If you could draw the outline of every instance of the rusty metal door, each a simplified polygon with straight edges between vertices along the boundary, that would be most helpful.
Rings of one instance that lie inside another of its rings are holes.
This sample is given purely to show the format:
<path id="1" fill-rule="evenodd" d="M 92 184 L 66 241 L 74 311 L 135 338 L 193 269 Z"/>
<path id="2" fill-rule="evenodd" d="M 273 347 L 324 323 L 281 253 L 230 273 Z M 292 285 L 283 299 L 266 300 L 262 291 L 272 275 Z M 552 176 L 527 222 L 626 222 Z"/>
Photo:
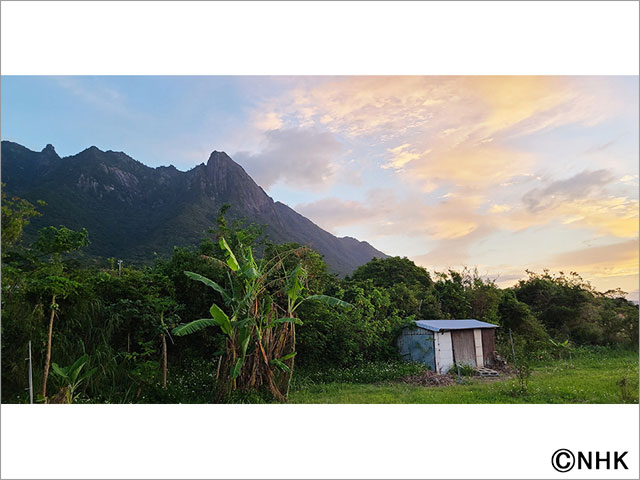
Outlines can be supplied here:
<path id="1" fill-rule="evenodd" d="M 451 331 L 454 359 L 454 363 L 476 366 L 475 348 L 475 344 L 473 330 L 455 330 Z"/>
<path id="2" fill-rule="evenodd" d="M 482 333 L 483 360 L 485 366 L 493 366 L 495 360 L 494 356 L 495 346 L 495 334 L 494 329 L 490 328 L 481 329 Z"/>

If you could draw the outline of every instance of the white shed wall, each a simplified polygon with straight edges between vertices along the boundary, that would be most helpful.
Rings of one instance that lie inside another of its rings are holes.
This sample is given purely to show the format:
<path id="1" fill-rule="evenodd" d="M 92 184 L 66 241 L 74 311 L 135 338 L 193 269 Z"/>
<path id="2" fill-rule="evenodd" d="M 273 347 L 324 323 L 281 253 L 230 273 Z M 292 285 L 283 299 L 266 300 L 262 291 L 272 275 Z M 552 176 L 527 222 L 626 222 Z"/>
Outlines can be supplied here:
<path id="1" fill-rule="evenodd" d="M 435 352 L 436 370 L 438 374 L 446 373 L 453 364 L 453 352 L 451 335 L 449 331 L 439 332 L 434 333 Z"/>
<path id="2" fill-rule="evenodd" d="M 476 358 L 476 363 L 477 367 L 483 367 L 483 353 L 482 338 L 482 334 L 481 329 L 474 329 L 475 354 Z"/>

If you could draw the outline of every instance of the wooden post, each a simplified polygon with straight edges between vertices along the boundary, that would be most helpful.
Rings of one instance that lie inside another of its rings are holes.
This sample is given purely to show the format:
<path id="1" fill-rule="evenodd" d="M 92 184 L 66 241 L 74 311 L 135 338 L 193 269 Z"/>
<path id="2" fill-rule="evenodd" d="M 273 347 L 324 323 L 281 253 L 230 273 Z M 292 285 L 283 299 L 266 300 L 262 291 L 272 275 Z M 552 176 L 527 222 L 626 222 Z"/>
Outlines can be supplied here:
<path id="1" fill-rule="evenodd" d="M 51 356 L 52 333 L 55 314 L 55 307 L 56 295 L 53 295 L 52 298 L 51 310 L 49 326 L 48 335 L 47 352 L 45 360 L 45 364 L 43 378 L 43 382 L 42 393 L 45 403 L 47 403 L 46 391 L 47 389 L 47 381 L 49 372 Z"/>
<path id="2" fill-rule="evenodd" d="M 513 358 L 514 363 L 516 359 L 514 345 L 512 334 L 511 328 L 510 330 L 509 328 L 510 342 L 511 343 Z"/>
<path id="3" fill-rule="evenodd" d="M 30 404 L 33 404 L 33 388 L 32 367 L 32 358 L 31 345 L 31 341 L 29 341 L 28 344 L 28 350 L 29 354 L 28 358 L 29 364 L 28 370 L 29 388 L 30 400 Z"/>
<path id="4" fill-rule="evenodd" d="M 165 333 L 161 334 L 162 339 L 163 357 L 162 383 L 162 388 L 166 390 L 167 374 L 167 346 Z"/>

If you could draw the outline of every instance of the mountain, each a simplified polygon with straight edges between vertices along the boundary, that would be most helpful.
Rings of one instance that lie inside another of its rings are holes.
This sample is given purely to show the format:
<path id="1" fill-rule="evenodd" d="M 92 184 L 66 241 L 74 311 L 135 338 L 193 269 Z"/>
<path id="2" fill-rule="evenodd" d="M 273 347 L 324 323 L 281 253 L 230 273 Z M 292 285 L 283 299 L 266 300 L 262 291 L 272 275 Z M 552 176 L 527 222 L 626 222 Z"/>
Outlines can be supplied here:
<path id="1" fill-rule="evenodd" d="M 2 182 L 6 184 L 6 192 L 33 201 L 44 200 L 47 205 L 39 209 L 44 216 L 34 218 L 25 233 L 29 238 L 40 227 L 48 225 L 63 225 L 75 229 L 87 227 L 91 242 L 87 253 L 97 256 L 121 258 L 139 262 L 151 259 L 154 253 L 169 254 L 174 246 L 197 245 L 215 223 L 219 208 L 226 203 L 232 205 L 226 214 L 230 218 L 245 218 L 265 227 L 265 233 L 273 243 L 295 242 L 312 247 L 322 254 L 332 272 L 345 275 L 374 257 L 385 258 L 384 254 L 367 243 L 348 237 L 339 238 L 322 229 L 283 203 L 273 201 L 227 153 L 214 151 L 206 162 L 186 172 L 179 171 L 174 166 L 150 168 L 121 152 L 103 151 L 93 146 L 75 155 L 61 158 L 50 144 L 40 152 L 30 150 L 16 143 L 3 141 L 1 151 Z"/>

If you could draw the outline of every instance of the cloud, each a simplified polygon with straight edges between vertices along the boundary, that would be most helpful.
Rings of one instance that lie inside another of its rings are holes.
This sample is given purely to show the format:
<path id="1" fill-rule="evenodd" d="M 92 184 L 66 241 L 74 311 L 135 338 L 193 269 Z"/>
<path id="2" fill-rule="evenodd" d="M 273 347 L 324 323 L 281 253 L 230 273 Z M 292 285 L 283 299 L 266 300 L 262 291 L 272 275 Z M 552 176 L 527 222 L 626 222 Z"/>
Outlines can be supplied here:
<path id="1" fill-rule="evenodd" d="M 439 265 L 458 265 L 469 259 L 469 248 L 476 242 L 490 235 L 496 228 L 496 223 L 490 218 L 480 212 L 481 199 L 473 196 L 459 197 L 447 197 L 433 204 L 426 203 L 424 199 L 414 195 L 402 197 L 389 189 L 374 189 L 368 192 L 364 201 L 342 200 L 336 197 L 327 198 L 314 202 L 298 204 L 295 209 L 322 227 L 335 233 L 338 228 L 359 226 L 365 229 L 368 240 L 379 240 L 385 237 L 392 238 L 400 236 L 416 239 L 424 239 L 424 244 L 431 244 L 431 250 L 420 259 Z"/>
<path id="2" fill-rule="evenodd" d="M 609 194 L 608 188 L 617 180 L 609 170 L 598 170 L 596 171 L 584 171 L 569 178 L 549 182 L 546 186 L 529 190 L 522 196 L 522 206 L 506 210 L 500 221 L 504 227 L 517 230 L 548 224 L 555 222 L 579 228 L 588 228 L 602 235 L 611 235 L 621 238 L 636 237 L 638 230 L 637 220 L 639 204 L 637 199 Z"/>
<path id="3" fill-rule="evenodd" d="M 400 232 L 404 235 L 436 239 L 452 239 L 466 236 L 483 225 L 494 225 L 490 218 L 485 220 L 479 210 L 481 199 L 473 196 L 459 197 L 447 197 L 431 205 L 418 195 L 411 194 L 403 197 L 388 189 L 373 189 L 368 192 L 364 202 L 341 200 L 335 197 L 314 202 L 299 204 L 294 208 L 323 227 L 333 230 L 341 226 L 367 225 L 370 230 L 369 234 L 372 238 L 396 235 Z"/>
<path id="4" fill-rule="evenodd" d="M 512 207 L 508 205 L 494 204 L 493 204 L 491 208 L 489 210 L 490 213 L 499 213 L 508 212 Z"/>
<path id="5" fill-rule="evenodd" d="M 638 238 L 630 240 L 602 246 L 591 247 L 582 249 L 559 253 L 551 257 L 551 265 L 556 268 L 563 269 L 576 269 L 593 276 L 610 276 L 637 275 L 639 258 L 638 247 L 639 247 Z"/>
<path id="6" fill-rule="evenodd" d="M 486 191 L 515 176 L 528 172 L 534 162 L 532 155 L 496 145 L 486 143 L 481 145 L 471 146 L 461 146 L 445 150 L 435 147 L 421 154 L 418 161 L 414 161 L 405 167 L 400 174 L 410 182 L 416 182 L 434 187 L 449 185 L 458 186 L 462 192 L 475 191 Z"/>
<path id="7" fill-rule="evenodd" d="M 494 226 L 488 222 L 478 224 L 461 235 L 443 239 L 439 242 L 425 254 L 416 256 L 412 258 L 417 264 L 430 268 L 442 269 L 443 268 L 457 268 L 473 261 L 470 252 L 471 247 L 478 242 L 488 237 L 494 230 Z"/>
<path id="8" fill-rule="evenodd" d="M 278 113 L 274 112 L 253 112 L 252 117 L 252 125 L 261 131 L 268 131 L 280 129 L 284 125 L 281 117 Z"/>
<path id="9" fill-rule="evenodd" d="M 237 152 L 234 157 L 262 187 L 267 188 L 280 181 L 300 187 L 323 188 L 333 179 L 339 167 L 335 160 L 344 150 L 343 146 L 332 133 L 309 129 L 292 128 L 267 131 L 264 135 L 266 144 L 261 152 L 257 153 L 245 152 Z"/>
<path id="10" fill-rule="evenodd" d="M 335 232 L 338 227 L 345 226 L 352 226 L 366 222 L 379 220 L 380 216 L 375 209 L 357 201 L 342 200 L 336 197 L 329 197 L 314 202 L 302 203 L 295 206 L 295 210 L 299 212 L 324 228 L 330 231 Z"/>
<path id="11" fill-rule="evenodd" d="M 414 129 L 433 128 L 442 132 L 453 132 L 462 126 L 458 133 L 465 136 L 474 131 L 481 132 L 482 139 L 487 139 L 495 133 L 514 128 L 513 134 L 528 134 L 545 128 L 578 122 L 588 124 L 596 123 L 607 117 L 612 108 L 611 102 L 607 102 L 609 93 L 603 82 L 596 78 L 525 76 L 488 77 L 484 76 L 450 77 L 422 76 L 372 77 L 344 77 L 309 86 L 301 86 L 282 104 L 286 112 L 297 117 L 301 122 L 316 123 L 321 121 L 351 135 L 358 136 L 381 132 L 400 136 Z"/>
<path id="12" fill-rule="evenodd" d="M 498 77 L 473 76 L 461 77 L 412 76 L 380 77 L 330 77 L 322 82 L 302 82 L 295 88 L 261 106 L 260 113 L 277 116 L 286 126 L 319 127 L 374 147 L 383 146 L 387 158 L 377 166 L 396 172 L 423 191 L 432 191 L 440 186 L 454 182 L 462 188 L 491 189 L 494 184 L 513 176 L 527 173 L 536 160 L 531 154 L 507 145 L 508 141 L 545 130 L 571 124 L 592 126 L 610 117 L 619 106 L 607 82 L 597 77 L 504 76 Z"/>
<path id="13" fill-rule="evenodd" d="M 57 84 L 68 92 L 79 98 L 84 102 L 106 113 L 116 115 L 132 121 L 145 122 L 151 121 L 152 117 L 146 113 L 134 110 L 127 105 L 127 98 L 119 91 L 104 85 L 102 81 L 98 78 L 92 77 L 54 77 Z"/>
<path id="14" fill-rule="evenodd" d="M 621 288 L 629 292 L 627 298 L 638 300 L 638 294 L 637 287 L 638 283 L 639 243 L 637 237 L 630 240 L 554 254 L 548 263 L 551 268 L 562 271 L 577 271 L 584 278 L 592 282 L 599 290 L 604 291 L 611 289 Z"/>
<path id="15" fill-rule="evenodd" d="M 588 149 L 583 152 L 586 156 L 587 155 L 598 153 L 606 150 L 616 143 L 616 140 L 611 140 L 613 141 L 610 141 L 600 145 L 596 145 Z"/>
<path id="16" fill-rule="evenodd" d="M 639 179 L 639 175 L 635 174 L 637 175 L 626 175 L 619 179 L 619 181 L 623 183 L 625 185 L 636 187 L 638 187 L 639 183 L 638 181 Z"/>
<path id="17" fill-rule="evenodd" d="M 602 188 L 614 180 L 614 176 L 608 170 L 598 170 L 596 171 L 584 171 L 573 176 L 567 179 L 554 181 L 545 187 L 533 189 L 525 193 L 522 200 L 528 209 L 533 212 L 548 208 L 560 202 L 585 198 L 589 196 L 596 191 L 602 191 Z"/>
<path id="18" fill-rule="evenodd" d="M 639 205 L 638 200 L 626 197 L 617 197 L 604 194 L 600 196 L 591 196 L 579 199 L 560 201 L 556 201 L 543 208 L 532 211 L 524 204 L 503 213 L 495 213 L 496 220 L 503 228 L 513 231 L 519 231 L 547 225 L 560 224 L 581 229 L 587 229 L 598 235 L 611 235 L 621 238 L 628 238 L 636 236 L 638 232 L 638 213 Z"/>
<path id="19" fill-rule="evenodd" d="M 381 167 L 385 169 L 391 168 L 400 169 L 406 164 L 421 157 L 420 154 L 407 151 L 407 147 L 409 147 L 409 144 L 405 144 L 394 148 L 387 149 L 393 156 L 392 160 Z M 423 152 L 423 155 L 430 153 L 430 150 L 426 150 L 428 151 Z"/>

